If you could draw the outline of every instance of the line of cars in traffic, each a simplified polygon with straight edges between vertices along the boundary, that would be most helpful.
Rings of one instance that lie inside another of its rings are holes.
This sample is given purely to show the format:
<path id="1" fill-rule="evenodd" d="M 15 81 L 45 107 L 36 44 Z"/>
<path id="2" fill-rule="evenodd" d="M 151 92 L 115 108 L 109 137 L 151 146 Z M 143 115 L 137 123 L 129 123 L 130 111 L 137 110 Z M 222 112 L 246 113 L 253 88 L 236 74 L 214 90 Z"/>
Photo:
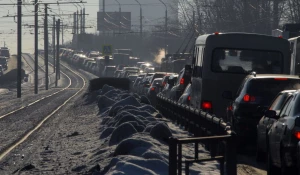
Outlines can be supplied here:
<path id="1" fill-rule="evenodd" d="M 257 161 L 267 161 L 268 171 L 274 174 L 281 172 L 281 174 L 294 173 L 300 170 L 300 102 L 300 76 L 277 74 L 258 74 L 251 72 L 242 82 L 236 95 L 232 96 L 225 93 L 223 97 L 232 101 L 228 104 L 226 120 L 231 124 L 238 137 L 238 148 L 241 150 L 248 145 L 256 146 L 256 157 Z M 160 94 L 183 104 L 188 105 L 191 98 L 191 67 L 187 64 L 179 73 L 169 72 L 140 73 L 137 77 L 132 86 L 132 91 L 141 95 L 147 96 L 151 103 L 155 106 L 156 100 L 156 95 Z"/>
<path id="2" fill-rule="evenodd" d="M 226 118 L 223 119 L 230 123 L 233 129 L 236 133 L 239 141 L 238 148 L 242 148 L 248 145 L 256 145 L 257 150 L 256 155 L 257 161 L 267 160 L 268 170 L 271 174 L 281 173 L 282 174 L 295 174 L 297 168 L 300 169 L 300 96 L 300 80 L 299 76 L 280 74 L 258 74 L 252 72 L 246 76 L 240 85 L 236 94 L 226 93 L 225 90 L 221 97 L 230 101 L 227 107 Z M 185 65 L 180 72 L 162 72 L 155 70 L 151 63 L 143 62 L 139 62 L 134 66 L 119 65 L 115 66 L 111 65 L 105 66 L 101 72 L 100 77 L 111 77 L 128 78 L 132 81 L 131 90 L 137 94 L 147 96 L 151 104 L 155 105 L 157 93 L 178 102 L 189 106 L 192 97 L 191 93 L 192 89 L 191 81 L 193 74 L 193 70 L 190 65 Z M 211 103 L 201 102 L 201 109 L 212 109 Z M 96 73 L 89 67 L 83 62 L 80 67 L 92 73 Z M 69 62 L 78 66 L 78 62 L 70 61 Z"/>

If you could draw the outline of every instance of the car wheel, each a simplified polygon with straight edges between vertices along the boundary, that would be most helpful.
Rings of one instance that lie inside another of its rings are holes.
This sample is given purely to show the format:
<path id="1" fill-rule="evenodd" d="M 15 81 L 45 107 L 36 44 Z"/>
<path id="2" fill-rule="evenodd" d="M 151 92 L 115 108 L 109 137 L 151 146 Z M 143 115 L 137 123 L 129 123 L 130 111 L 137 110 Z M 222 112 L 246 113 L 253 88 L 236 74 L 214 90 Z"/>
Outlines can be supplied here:
<path id="1" fill-rule="evenodd" d="M 275 166 L 273 164 L 271 157 L 270 151 L 268 149 L 267 154 L 267 159 L 268 157 L 267 162 L 267 175 L 279 175 L 281 174 L 279 170 L 278 172 L 279 169 Z"/>

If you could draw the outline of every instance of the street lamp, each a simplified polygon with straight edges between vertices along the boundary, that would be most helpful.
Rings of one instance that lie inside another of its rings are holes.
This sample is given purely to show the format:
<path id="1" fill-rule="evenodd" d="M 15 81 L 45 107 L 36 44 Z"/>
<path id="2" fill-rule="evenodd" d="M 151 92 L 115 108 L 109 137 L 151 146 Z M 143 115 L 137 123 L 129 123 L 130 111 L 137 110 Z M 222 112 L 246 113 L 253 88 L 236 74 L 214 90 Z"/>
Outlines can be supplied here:
<path id="1" fill-rule="evenodd" d="M 161 0 L 159 0 L 165 7 L 166 8 L 165 13 L 165 57 L 166 59 L 167 49 L 167 36 L 168 24 L 167 13 L 168 15 L 167 11 L 167 7 L 165 3 Z"/>
<path id="2" fill-rule="evenodd" d="M 140 36 L 142 39 L 142 28 L 143 30 L 142 21 L 142 6 L 138 0 L 134 0 L 140 5 Z"/>
<path id="3" fill-rule="evenodd" d="M 118 0 L 114 0 L 119 4 L 119 27 L 118 25 L 119 29 L 119 35 L 121 32 L 121 5 Z"/>

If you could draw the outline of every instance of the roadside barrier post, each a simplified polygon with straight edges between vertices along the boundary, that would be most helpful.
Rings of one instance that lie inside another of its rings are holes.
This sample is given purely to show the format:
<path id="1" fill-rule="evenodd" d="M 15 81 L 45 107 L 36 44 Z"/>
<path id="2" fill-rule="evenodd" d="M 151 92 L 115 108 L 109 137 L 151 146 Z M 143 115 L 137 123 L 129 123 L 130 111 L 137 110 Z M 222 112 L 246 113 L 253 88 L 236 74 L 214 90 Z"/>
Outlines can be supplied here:
<path id="1" fill-rule="evenodd" d="M 170 137 L 169 140 L 169 175 L 176 175 L 177 173 L 177 147 L 176 138 L 172 137 Z"/>
<path id="2" fill-rule="evenodd" d="M 228 175 L 237 175 L 237 163 L 236 140 L 236 135 L 235 133 L 231 133 L 231 137 L 229 138 L 228 139 L 226 146 L 226 170 Z"/>

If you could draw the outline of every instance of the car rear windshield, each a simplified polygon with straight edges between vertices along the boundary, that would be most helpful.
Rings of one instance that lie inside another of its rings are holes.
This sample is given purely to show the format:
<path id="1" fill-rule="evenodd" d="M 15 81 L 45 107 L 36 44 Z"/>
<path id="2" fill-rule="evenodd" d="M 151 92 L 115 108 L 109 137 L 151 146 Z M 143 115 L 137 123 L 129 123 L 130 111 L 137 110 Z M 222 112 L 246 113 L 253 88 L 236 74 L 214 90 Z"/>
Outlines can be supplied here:
<path id="1" fill-rule="evenodd" d="M 155 74 L 153 78 L 153 79 L 158 78 L 162 78 L 166 75 L 164 74 Z"/>
<path id="2" fill-rule="evenodd" d="M 1 56 L 9 57 L 9 50 L 1 50 L 0 52 Z"/>
<path id="3" fill-rule="evenodd" d="M 261 104 L 268 105 L 269 105 L 279 92 L 283 91 L 284 90 L 292 90 L 299 89 L 300 87 L 300 80 L 298 79 L 275 78 L 274 78 L 266 79 L 252 79 L 248 84 L 247 89 L 247 93 L 250 95 L 255 97 L 255 101 Z"/>
<path id="4" fill-rule="evenodd" d="M 106 67 L 106 70 L 109 71 L 115 71 L 117 69 L 114 67 Z"/>
<path id="5" fill-rule="evenodd" d="M 155 83 L 161 84 L 162 82 L 161 78 L 160 80 L 154 80 L 152 84 L 153 85 L 157 84 Z"/>

